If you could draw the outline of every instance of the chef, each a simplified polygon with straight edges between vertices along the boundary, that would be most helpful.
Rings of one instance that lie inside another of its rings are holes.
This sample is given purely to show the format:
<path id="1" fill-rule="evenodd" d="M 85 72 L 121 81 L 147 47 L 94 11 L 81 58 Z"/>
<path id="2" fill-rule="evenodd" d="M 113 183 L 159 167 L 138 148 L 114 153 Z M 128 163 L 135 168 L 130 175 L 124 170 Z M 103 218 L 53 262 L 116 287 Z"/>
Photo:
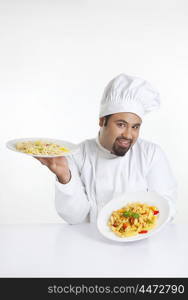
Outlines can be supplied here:
<path id="1" fill-rule="evenodd" d="M 66 221 L 70 224 L 77 224 L 89 219 L 91 222 L 95 222 L 100 211 L 109 201 L 124 194 L 129 191 L 154 191 L 161 195 L 169 201 L 171 209 L 171 217 L 174 218 L 175 214 L 175 203 L 177 191 L 177 185 L 171 170 L 166 156 L 160 146 L 152 142 L 139 138 L 139 133 L 145 114 L 159 107 L 160 103 L 160 97 L 158 92 L 146 81 L 140 78 L 121 74 L 109 82 L 104 91 L 100 107 L 99 122 L 100 129 L 96 138 L 86 140 L 79 145 L 79 150 L 69 157 L 45 158 L 40 158 L 41 163 L 47 166 L 56 175 L 55 192 L 55 203 L 58 214 Z"/>

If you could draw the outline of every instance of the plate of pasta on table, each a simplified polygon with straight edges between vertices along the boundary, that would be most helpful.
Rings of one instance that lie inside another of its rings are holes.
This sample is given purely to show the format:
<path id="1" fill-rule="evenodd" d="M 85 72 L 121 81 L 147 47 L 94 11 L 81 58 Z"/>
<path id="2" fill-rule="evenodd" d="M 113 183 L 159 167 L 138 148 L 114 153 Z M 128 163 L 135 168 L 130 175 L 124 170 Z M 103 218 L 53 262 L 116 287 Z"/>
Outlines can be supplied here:
<path id="1" fill-rule="evenodd" d="M 67 156 L 77 151 L 79 146 L 70 142 L 62 140 L 50 138 L 36 137 L 37 138 L 34 137 L 30 138 L 26 138 L 14 139 L 7 142 L 6 145 L 10 150 L 36 157 L 45 157 L 50 158 L 54 157 Z"/>
<path id="2" fill-rule="evenodd" d="M 113 199 L 104 206 L 100 212 L 98 216 L 97 223 L 97 227 L 100 233 L 105 237 L 111 240 L 121 242 L 129 242 L 141 240 L 149 237 L 160 231 L 170 220 L 170 206 L 169 201 L 158 194 L 154 192 L 141 191 L 137 192 L 128 192 L 124 195 Z"/>

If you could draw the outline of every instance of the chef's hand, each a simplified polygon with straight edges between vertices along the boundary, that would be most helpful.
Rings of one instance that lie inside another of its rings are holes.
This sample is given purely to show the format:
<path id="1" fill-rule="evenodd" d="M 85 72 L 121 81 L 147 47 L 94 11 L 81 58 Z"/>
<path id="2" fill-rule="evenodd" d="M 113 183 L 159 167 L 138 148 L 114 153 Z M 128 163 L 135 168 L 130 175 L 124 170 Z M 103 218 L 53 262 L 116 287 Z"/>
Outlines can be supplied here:
<path id="1" fill-rule="evenodd" d="M 66 157 L 60 156 L 62 157 L 46 158 L 42 158 L 34 157 L 38 160 L 44 165 L 48 167 L 57 177 L 60 183 L 61 183 L 65 184 L 69 182 L 71 178 L 71 175 Z"/>

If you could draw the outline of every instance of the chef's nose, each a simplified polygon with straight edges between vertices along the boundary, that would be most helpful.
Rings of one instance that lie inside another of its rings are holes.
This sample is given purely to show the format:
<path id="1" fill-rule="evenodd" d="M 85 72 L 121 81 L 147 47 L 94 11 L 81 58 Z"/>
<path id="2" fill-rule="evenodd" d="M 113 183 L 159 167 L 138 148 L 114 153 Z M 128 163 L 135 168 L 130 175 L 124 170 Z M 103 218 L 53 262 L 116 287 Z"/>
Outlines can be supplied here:
<path id="1" fill-rule="evenodd" d="M 128 139 L 132 139 L 132 133 L 131 128 L 125 128 L 124 132 L 122 134 L 123 137 Z"/>

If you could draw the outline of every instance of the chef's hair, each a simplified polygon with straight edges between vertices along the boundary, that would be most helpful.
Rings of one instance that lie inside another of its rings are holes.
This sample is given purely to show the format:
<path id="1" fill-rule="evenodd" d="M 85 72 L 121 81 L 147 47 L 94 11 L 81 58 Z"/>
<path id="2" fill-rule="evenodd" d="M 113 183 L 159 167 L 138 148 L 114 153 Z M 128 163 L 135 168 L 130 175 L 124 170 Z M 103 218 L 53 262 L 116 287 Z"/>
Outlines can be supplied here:
<path id="1" fill-rule="evenodd" d="M 105 116 L 104 117 L 104 126 L 107 126 L 109 118 L 114 114 L 110 114 Z"/>

